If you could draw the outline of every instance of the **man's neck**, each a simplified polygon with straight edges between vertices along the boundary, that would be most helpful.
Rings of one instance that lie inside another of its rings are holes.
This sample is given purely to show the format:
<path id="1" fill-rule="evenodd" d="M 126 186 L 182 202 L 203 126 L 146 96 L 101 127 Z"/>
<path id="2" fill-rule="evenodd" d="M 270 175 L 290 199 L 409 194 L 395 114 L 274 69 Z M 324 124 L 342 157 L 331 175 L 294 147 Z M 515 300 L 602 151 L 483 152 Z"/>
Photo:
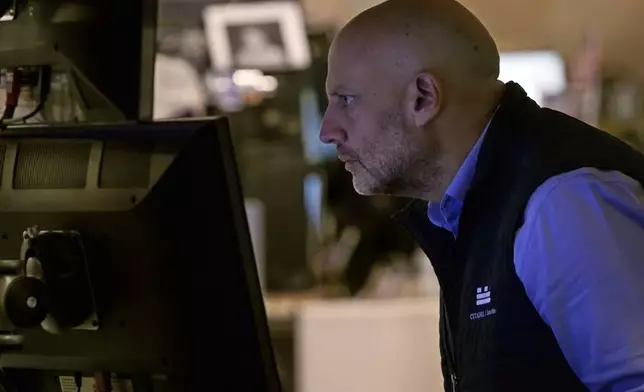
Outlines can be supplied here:
<path id="1" fill-rule="evenodd" d="M 496 110 L 503 90 L 501 84 L 498 90 L 489 99 L 485 100 L 476 108 L 470 108 L 454 114 L 450 125 L 441 128 L 446 130 L 441 136 L 442 158 L 439 163 L 440 175 L 434 180 L 435 184 L 427 187 L 425 191 L 419 194 L 420 198 L 432 203 L 439 203 L 444 197 L 450 185 L 475 145 L 489 125 Z"/>

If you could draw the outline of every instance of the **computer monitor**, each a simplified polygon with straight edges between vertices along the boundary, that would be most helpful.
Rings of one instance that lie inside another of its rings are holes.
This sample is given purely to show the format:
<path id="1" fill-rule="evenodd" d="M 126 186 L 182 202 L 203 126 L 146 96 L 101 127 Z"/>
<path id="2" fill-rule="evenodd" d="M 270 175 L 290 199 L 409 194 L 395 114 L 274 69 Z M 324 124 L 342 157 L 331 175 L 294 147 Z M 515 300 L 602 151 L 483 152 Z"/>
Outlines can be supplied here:
<path id="1" fill-rule="evenodd" d="M 53 370 L 68 374 L 102 372 L 164 375 L 184 386 L 177 390 L 194 391 L 201 390 L 280 391 L 280 386 L 275 366 L 228 125 L 225 119 L 110 125 L 10 128 L 0 134 L 0 293 L 4 306 L 0 321 L 0 364 L 3 368 Z M 30 284 L 14 293 L 9 283 L 20 278 Z M 5 312 L 10 301 L 13 307 L 12 314 Z M 46 312 L 43 323 L 36 325 Z"/>
<path id="2" fill-rule="evenodd" d="M 25 73 L 31 68 L 50 67 L 53 74 L 52 90 L 64 80 L 67 87 L 58 94 L 43 95 L 38 98 L 47 110 L 47 122 L 55 122 L 54 112 L 62 106 L 72 111 L 81 111 L 84 121 L 93 122 L 120 121 L 152 118 L 153 83 L 158 0 L 132 0 L 124 1 L 102 0 L 69 1 L 63 0 L 11 0 L 6 7 L 7 0 L 0 2 L 0 68 L 21 68 Z M 68 90 L 75 104 L 70 104 L 59 96 Z"/>

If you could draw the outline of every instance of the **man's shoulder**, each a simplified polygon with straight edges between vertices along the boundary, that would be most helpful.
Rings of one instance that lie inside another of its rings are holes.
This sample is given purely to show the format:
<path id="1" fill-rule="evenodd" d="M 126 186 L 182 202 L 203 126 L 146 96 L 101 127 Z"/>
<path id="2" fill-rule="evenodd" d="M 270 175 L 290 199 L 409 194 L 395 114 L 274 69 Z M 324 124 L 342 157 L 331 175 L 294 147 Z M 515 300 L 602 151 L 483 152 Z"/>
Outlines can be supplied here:
<path id="1" fill-rule="evenodd" d="M 593 168 L 586 167 L 558 175 L 549 179 L 532 194 L 525 209 L 523 223 L 515 238 L 515 262 L 521 263 L 525 255 L 543 252 L 548 253 L 563 246 L 570 251 L 578 253 L 580 245 L 588 248 L 605 245 L 608 237 L 615 238 L 617 242 L 621 242 L 620 236 L 627 235 L 631 238 L 638 230 L 644 235 L 644 197 L 644 191 L 641 184 L 632 178 L 618 171 L 604 171 Z M 644 237 L 641 242 L 644 246 Z"/>
<path id="2" fill-rule="evenodd" d="M 644 323 L 644 316 L 639 312 L 644 296 L 642 281 L 644 270 L 641 256 L 644 251 L 644 192 L 640 183 L 618 171 L 603 171 L 593 168 L 582 168 L 551 178 L 534 193 L 526 212 L 526 220 L 517 234 L 514 249 L 515 270 L 536 310 L 553 331 L 566 358 L 577 374 L 592 390 L 598 389 L 631 375 L 639 375 L 633 382 L 641 382 L 644 359 L 641 354 L 644 341 L 640 332 Z"/>
<path id="3" fill-rule="evenodd" d="M 529 219 L 531 215 L 537 214 L 544 208 L 544 203 L 555 204 L 578 202 L 580 198 L 589 200 L 609 198 L 613 196 L 642 197 L 642 186 L 638 181 L 619 171 L 614 170 L 606 171 L 591 167 L 584 167 L 551 177 L 538 187 L 529 200 L 526 208 L 525 219 Z"/>

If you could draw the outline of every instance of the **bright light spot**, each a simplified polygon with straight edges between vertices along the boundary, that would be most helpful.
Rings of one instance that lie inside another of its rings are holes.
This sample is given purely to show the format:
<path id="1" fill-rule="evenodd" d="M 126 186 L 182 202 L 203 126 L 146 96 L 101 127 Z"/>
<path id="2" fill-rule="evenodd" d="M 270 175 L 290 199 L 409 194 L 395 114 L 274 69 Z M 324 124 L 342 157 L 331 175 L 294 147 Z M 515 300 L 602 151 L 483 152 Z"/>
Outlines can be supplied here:
<path id="1" fill-rule="evenodd" d="M 276 78 L 272 76 L 265 76 L 259 85 L 257 86 L 259 91 L 266 92 L 273 92 L 277 89 L 278 85 L 278 82 Z"/>
<path id="2" fill-rule="evenodd" d="M 525 90 L 530 98 L 536 101 L 538 104 L 543 105 L 546 97 L 560 94 L 566 89 L 566 78 L 564 61 L 558 53 L 553 51 L 520 51 L 518 52 L 509 52 L 501 53 L 500 58 L 500 73 L 499 80 L 506 82 L 511 80 L 520 84 Z"/>
<path id="3" fill-rule="evenodd" d="M 268 75 L 264 75 L 261 71 L 257 70 L 245 69 L 247 70 L 239 70 L 235 71 L 232 78 L 234 83 L 238 86 L 244 88 L 248 88 L 256 91 L 265 93 L 274 92 L 278 86 L 278 81 L 275 77 Z"/>
<path id="4" fill-rule="evenodd" d="M 246 86 L 251 87 L 255 86 L 260 83 L 264 76 L 262 72 L 258 70 L 253 70 L 247 69 L 249 70 L 239 70 L 235 71 L 233 75 L 233 82 L 239 86 Z"/>

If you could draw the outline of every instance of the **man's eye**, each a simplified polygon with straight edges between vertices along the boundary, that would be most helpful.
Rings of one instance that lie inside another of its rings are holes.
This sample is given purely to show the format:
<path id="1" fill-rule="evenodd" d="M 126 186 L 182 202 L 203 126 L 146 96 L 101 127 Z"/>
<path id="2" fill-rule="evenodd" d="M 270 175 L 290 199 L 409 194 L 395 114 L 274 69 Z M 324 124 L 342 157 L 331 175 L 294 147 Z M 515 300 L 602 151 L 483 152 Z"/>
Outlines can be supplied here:
<path id="1" fill-rule="evenodd" d="M 344 96 L 340 96 L 340 98 L 343 104 L 347 105 L 351 104 L 355 97 L 351 96 L 343 95 Z"/>

